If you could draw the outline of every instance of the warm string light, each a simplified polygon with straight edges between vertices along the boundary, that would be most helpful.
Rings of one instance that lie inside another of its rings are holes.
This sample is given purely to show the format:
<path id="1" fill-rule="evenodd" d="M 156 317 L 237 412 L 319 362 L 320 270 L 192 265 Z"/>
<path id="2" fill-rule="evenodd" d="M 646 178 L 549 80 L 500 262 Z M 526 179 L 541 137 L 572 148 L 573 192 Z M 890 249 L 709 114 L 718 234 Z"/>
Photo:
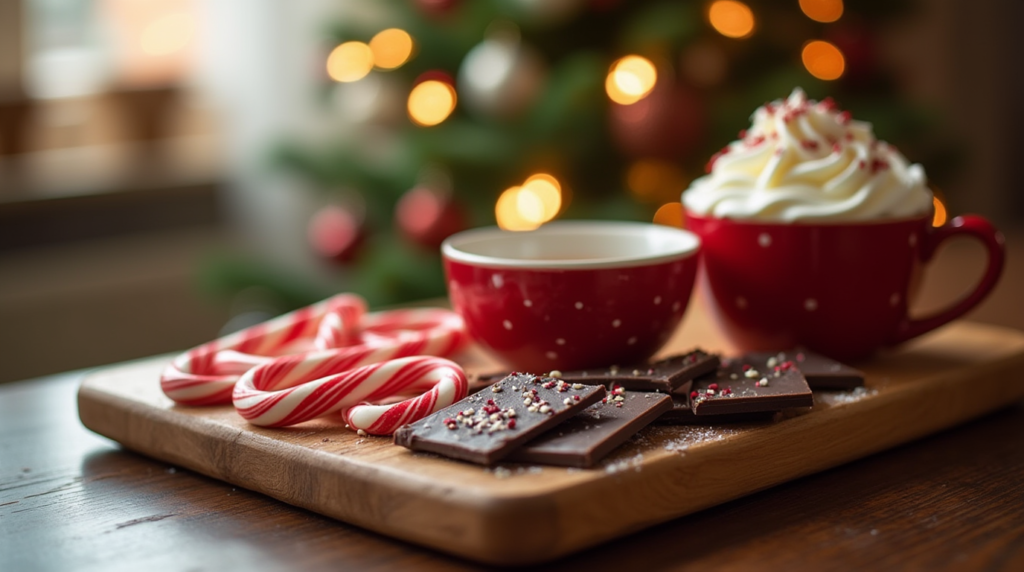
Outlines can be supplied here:
<path id="1" fill-rule="evenodd" d="M 335 82 L 355 82 L 365 77 L 372 70 L 374 63 L 374 56 L 370 46 L 362 42 L 353 41 L 340 44 L 332 50 L 327 60 L 327 73 Z"/>
<path id="2" fill-rule="evenodd" d="M 671 202 L 661 206 L 656 212 L 652 220 L 656 224 L 678 228 L 684 228 L 684 213 L 682 204 L 679 202 Z"/>
<path id="3" fill-rule="evenodd" d="M 368 44 L 357 41 L 345 42 L 335 47 L 329 55 L 326 63 L 328 75 L 336 82 L 355 82 L 365 77 L 375 67 L 384 70 L 396 69 L 408 61 L 412 55 L 414 44 L 412 37 L 406 31 L 396 28 L 390 28 L 377 33 Z"/>
<path id="4" fill-rule="evenodd" d="M 945 224 L 948 216 L 947 210 L 942 200 L 937 196 L 933 196 L 934 214 L 932 224 L 933 227 L 939 227 Z"/>
<path id="5" fill-rule="evenodd" d="M 813 20 L 824 23 L 829 23 L 837 21 L 842 15 L 844 10 L 843 0 L 799 0 L 800 8 L 807 17 Z"/>
<path id="6" fill-rule="evenodd" d="M 613 102 L 623 105 L 630 105 L 646 97 L 655 87 L 657 80 L 657 72 L 652 62 L 646 58 L 636 55 L 630 55 L 622 58 L 613 63 L 606 79 L 605 86 L 607 94 Z"/>
<path id="7" fill-rule="evenodd" d="M 448 82 L 436 80 L 427 80 L 416 85 L 409 94 L 407 105 L 409 117 L 419 126 L 431 126 L 439 124 L 449 117 L 456 107 L 457 97 L 454 87 Z"/>
<path id="8" fill-rule="evenodd" d="M 834 45 L 828 42 L 820 40 L 813 40 L 805 44 L 801 57 L 805 68 L 816 78 L 824 80 L 835 80 L 842 76 L 845 70 L 845 59 L 840 50 Z"/>
<path id="9" fill-rule="evenodd" d="M 708 9 L 708 20 L 712 27 L 718 32 L 726 37 L 740 39 L 749 37 L 753 33 L 755 26 L 755 19 L 752 11 L 745 3 L 734 0 L 715 0 Z"/>
<path id="10" fill-rule="evenodd" d="M 639 199 L 649 203 L 659 203 L 676 198 L 685 190 L 687 182 L 683 172 L 680 168 L 671 162 L 655 159 L 644 159 L 636 161 L 629 166 L 626 176 L 627 188 Z"/>
<path id="11" fill-rule="evenodd" d="M 505 230 L 518 231 L 532 230 L 549 221 L 557 215 L 562 205 L 562 187 L 556 178 L 546 173 L 539 173 L 530 177 L 520 186 L 511 187 L 503 192 L 496 203 L 495 210 L 496 219 L 499 227 Z"/>
<path id="12" fill-rule="evenodd" d="M 374 66 L 384 70 L 396 69 L 408 61 L 412 54 L 414 46 L 413 38 L 406 31 L 396 28 L 392 28 L 381 31 L 370 40 L 369 45 L 372 52 Z"/>

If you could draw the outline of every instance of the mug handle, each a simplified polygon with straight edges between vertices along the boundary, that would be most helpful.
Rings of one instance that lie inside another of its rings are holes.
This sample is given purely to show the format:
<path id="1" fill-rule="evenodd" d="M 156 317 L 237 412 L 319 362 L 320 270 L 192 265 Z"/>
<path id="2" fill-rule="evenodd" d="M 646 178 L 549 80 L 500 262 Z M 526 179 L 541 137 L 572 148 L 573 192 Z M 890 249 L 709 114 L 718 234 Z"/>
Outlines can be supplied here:
<path id="1" fill-rule="evenodd" d="M 932 315 L 921 319 L 912 319 L 905 317 L 888 343 L 892 345 L 901 343 L 939 327 L 963 315 L 980 303 L 992 290 L 997 283 L 1005 263 L 1005 241 L 1003 235 L 985 218 L 975 215 L 962 215 L 954 218 L 945 225 L 925 233 L 919 256 L 922 263 L 928 263 L 941 243 L 954 236 L 969 236 L 981 241 L 987 252 L 987 266 L 981 279 L 971 292 L 951 306 Z"/>

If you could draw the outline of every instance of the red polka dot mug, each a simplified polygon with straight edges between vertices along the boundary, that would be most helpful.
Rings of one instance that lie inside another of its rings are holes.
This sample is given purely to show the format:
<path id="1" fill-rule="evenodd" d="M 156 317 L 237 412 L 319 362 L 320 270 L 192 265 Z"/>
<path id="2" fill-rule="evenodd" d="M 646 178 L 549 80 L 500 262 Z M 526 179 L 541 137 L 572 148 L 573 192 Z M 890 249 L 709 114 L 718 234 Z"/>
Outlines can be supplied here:
<path id="1" fill-rule="evenodd" d="M 701 240 L 688 231 L 653 224 L 622 222 L 559 221 L 528 232 L 509 232 L 494 228 L 474 229 L 451 236 L 441 246 L 452 306 L 464 318 L 468 333 L 486 350 L 511 367 L 532 373 L 633 363 L 650 357 L 668 341 L 684 314 L 695 280 Z"/>
<path id="2" fill-rule="evenodd" d="M 702 239 L 702 284 L 710 296 L 713 315 L 731 342 L 741 350 L 774 350 L 801 345 L 840 360 L 866 357 L 880 347 L 898 344 L 934 329 L 968 312 L 989 294 L 1001 274 L 1005 257 L 1003 236 L 985 219 L 971 214 L 955 218 L 940 228 L 931 227 L 932 215 L 908 219 L 851 223 L 769 223 L 713 218 L 687 213 L 686 226 Z M 913 297 L 923 269 L 942 242 L 955 235 L 977 238 L 987 250 L 988 263 L 983 277 L 969 294 L 942 311 L 923 318 L 910 318 L 907 299 Z"/>

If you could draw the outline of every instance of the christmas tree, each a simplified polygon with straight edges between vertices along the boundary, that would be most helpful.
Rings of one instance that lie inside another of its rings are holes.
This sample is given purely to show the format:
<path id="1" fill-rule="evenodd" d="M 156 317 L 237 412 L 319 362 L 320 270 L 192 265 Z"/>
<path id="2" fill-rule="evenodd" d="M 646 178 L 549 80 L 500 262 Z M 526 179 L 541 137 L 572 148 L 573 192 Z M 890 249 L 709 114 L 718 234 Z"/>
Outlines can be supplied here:
<path id="1" fill-rule="evenodd" d="M 309 220 L 309 244 L 339 269 L 336 290 L 360 292 L 375 306 L 444 295 L 438 245 L 447 235 L 469 227 L 496 224 L 510 230 L 528 230 L 556 218 L 625 219 L 681 224 L 680 192 L 703 171 L 708 158 L 749 123 L 749 114 L 759 105 L 801 87 L 813 98 L 833 97 L 858 117 L 874 123 L 877 135 L 905 149 L 916 162 L 928 162 L 930 122 L 925 114 L 900 97 L 876 49 L 875 28 L 905 11 L 901 2 L 874 0 L 845 5 L 841 0 L 758 1 L 706 0 L 364 0 L 353 17 L 331 24 L 325 35 L 321 107 L 343 113 L 347 122 L 332 142 L 283 141 L 275 151 L 275 163 L 328 195 L 330 204 Z M 236 263 L 220 265 L 215 273 L 221 286 L 240 287 L 259 282 L 280 292 L 287 306 L 298 306 L 326 293 L 305 287 L 300 276 L 278 276 Z"/>

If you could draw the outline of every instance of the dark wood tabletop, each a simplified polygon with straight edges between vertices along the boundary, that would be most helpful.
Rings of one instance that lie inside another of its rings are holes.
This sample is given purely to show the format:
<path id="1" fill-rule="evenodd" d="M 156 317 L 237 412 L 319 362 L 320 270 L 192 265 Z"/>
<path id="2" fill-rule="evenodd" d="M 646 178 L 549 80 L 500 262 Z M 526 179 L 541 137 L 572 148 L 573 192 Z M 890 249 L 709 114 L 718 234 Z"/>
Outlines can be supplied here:
<path id="1" fill-rule="evenodd" d="M 371 533 L 230 485 L 123 450 L 117 444 L 89 432 L 78 422 L 75 394 L 84 372 L 78 372 L 0 386 L 0 571 L 43 570 L 229 570 L 307 570 L 478 569 L 475 564 Z M 971 423 L 874 456 L 640 532 L 550 564 L 549 569 L 854 570 L 907 569 L 934 570 L 1024 570 L 1024 402 Z"/>

